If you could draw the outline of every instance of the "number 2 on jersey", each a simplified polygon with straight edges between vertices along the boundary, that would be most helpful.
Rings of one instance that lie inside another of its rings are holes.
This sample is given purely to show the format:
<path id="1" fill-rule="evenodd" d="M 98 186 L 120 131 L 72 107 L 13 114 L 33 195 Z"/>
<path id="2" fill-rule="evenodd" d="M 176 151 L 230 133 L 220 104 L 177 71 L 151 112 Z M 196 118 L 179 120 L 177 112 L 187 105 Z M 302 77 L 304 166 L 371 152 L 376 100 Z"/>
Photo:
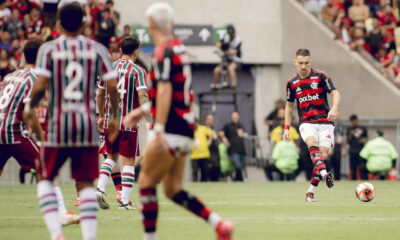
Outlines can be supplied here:
<path id="1" fill-rule="evenodd" d="M 66 100 L 80 100 L 84 97 L 81 91 L 75 89 L 79 86 L 78 85 L 82 82 L 83 69 L 81 65 L 79 63 L 75 62 L 70 62 L 72 63 L 69 63 L 66 69 L 65 73 L 68 78 L 72 79 L 66 87 L 64 91 L 63 95 Z M 72 74 L 76 73 L 75 74 L 75 75 Z"/>

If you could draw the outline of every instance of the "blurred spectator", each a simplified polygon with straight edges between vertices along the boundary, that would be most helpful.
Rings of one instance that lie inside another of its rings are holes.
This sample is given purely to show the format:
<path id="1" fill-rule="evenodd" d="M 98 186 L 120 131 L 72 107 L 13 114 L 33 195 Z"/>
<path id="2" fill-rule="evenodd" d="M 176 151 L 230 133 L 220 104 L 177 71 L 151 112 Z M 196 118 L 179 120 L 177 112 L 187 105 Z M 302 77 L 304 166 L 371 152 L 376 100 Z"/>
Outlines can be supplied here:
<path id="1" fill-rule="evenodd" d="M 349 8 L 348 13 L 349 18 L 354 22 L 361 22 L 363 26 L 364 25 L 364 21 L 369 17 L 369 7 L 364 4 L 363 0 L 353 0 L 353 5 Z"/>
<path id="2" fill-rule="evenodd" d="M 243 126 L 240 122 L 240 116 L 238 112 L 234 111 L 231 114 L 231 122 L 226 124 L 223 129 L 225 135 L 229 142 L 230 146 L 230 151 L 231 159 L 235 167 L 236 172 L 235 177 L 235 181 L 244 181 L 243 175 L 243 171 L 245 168 L 245 157 L 246 153 L 245 150 L 244 139 L 248 134 L 243 130 Z"/>
<path id="3" fill-rule="evenodd" d="M 343 18 L 341 25 L 341 26 L 338 38 L 340 38 L 344 44 L 350 44 L 352 40 L 351 35 L 352 29 L 351 20 L 348 18 Z"/>
<path id="4" fill-rule="evenodd" d="M 272 130 L 271 135 L 271 141 L 274 142 L 275 145 L 282 141 L 283 139 L 283 135 L 285 123 L 285 113 L 284 109 L 281 109 L 278 113 L 279 126 L 278 126 Z M 289 133 L 290 141 L 293 142 L 297 141 L 300 138 L 299 134 L 295 128 L 291 126 L 289 130 Z"/>
<path id="5" fill-rule="evenodd" d="M 8 53 L 3 47 L 0 51 L 0 78 L 3 79 L 4 77 L 5 76 L 13 70 L 11 66 L 10 66 Z"/>
<path id="6" fill-rule="evenodd" d="M 0 47 L 0 49 L 4 49 L 9 52 L 11 51 L 11 37 L 9 32 L 5 31 L 4 31 L 1 36 Z"/>
<path id="7" fill-rule="evenodd" d="M 345 13 L 343 9 L 341 9 L 340 4 L 338 5 L 334 5 L 334 1 L 332 0 L 328 0 L 326 5 L 322 8 L 321 13 L 321 17 L 324 23 L 328 25 L 330 28 L 334 30 L 334 28 L 337 29 L 339 28 L 342 20 L 345 16 Z"/>
<path id="8" fill-rule="evenodd" d="M 394 146 L 387 140 L 383 136 L 384 134 L 382 130 L 377 130 L 377 137 L 369 141 L 364 147 L 360 153 L 360 156 L 367 161 L 366 168 L 367 166 L 367 170 L 377 176 L 379 175 L 383 177 L 388 173 L 390 169 L 394 168 L 398 157 L 398 154 Z"/>
<path id="9" fill-rule="evenodd" d="M 311 13 L 316 16 L 319 16 L 320 12 L 324 5 L 326 5 L 326 0 L 309 0 L 304 3 L 304 8 Z"/>
<path id="10" fill-rule="evenodd" d="M 5 23 L 3 26 L 3 31 L 6 31 L 10 33 L 11 37 L 13 39 L 17 37 L 18 29 L 20 27 L 24 24 L 23 23 L 20 19 L 20 14 L 18 10 L 17 9 L 13 9 L 12 11 L 12 15 L 9 21 L 5 22 Z"/>
<path id="11" fill-rule="evenodd" d="M 97 25 L 98 30 L 96 31 L 98 35 L 97 36 L 98 41 L 102 43 L 104 46 L 108 47 L 109 42 L 111 37 L 116 35 L 115 32 L 117 26 L 118 26 L 120 19 L 120 15 L 114 8 L 114 4 L 112 0 L 107 0 L 105 9 L 99 13 L 98 26 Z"/>
<path id="12" fill-rule="evenodd" d="M 232 173 L 236 170 L 232 162 L 229 157 L 229 142 L 225 136 L 225 134 L 223 131 L 219 131 L 218 134 L 218 148 L 220 163 L 220 170 L 225 180 L 228 176 L 232 177 Z"/>
<path id="13" fill-rule="evenodd" d="M 359 121 L 357 115 L 350 115 L 351 126 L 347 129 L 347 141 L 349 145 L 350 166 L 351 174 L 351 180 L 357 180 L 357 173 L 359 169 L 361 179 L 367 179 L 367 172 L 364 160 L 360 158 L 360 152 L 364 146 L 367 141 L 368 136 L 366 127 L 359 125 Z"/>
<path id="14" fill-rule="evenodd" d="M 194 135 L 194 142 L 191 155 L 192 176 L 192 180 L 195 182 L 201 180 L 202 182 L 207 180 L 208 163 L 210 156 L 209 145 L 211 144 L 212 140 L 213 131 L 208 127 L 204 125 L 200 125 L 197 121 L 197 126 Z M 200 178 L 198 177 L 200 170 Z"/>
<path id="15" fill-rule="evenodd" d="M 268 129 L 270 135 L 272 131 L 272 130 L 279 125 L 278 112 L 281 108 L 282 109 L 284 110 L 285 106 L 285 101 L 281 99 L 280 99 L 275 102 L 275 109 L 269 113 L 267 117 L 265 119 L 265 124 L 269 125 L 268 126 Z"/>
<path id="16" fill-rule="evenodd" d="M 335 143 L 332 154 L 328 160 L 328 169 L 330 169 L 333 171 L 335 180 L 340 180 L 341 176 L 341 158 L 342 154 L 344 154 L 346 147 L 345 141 L 346 137 L 345 127 L 339 122 L 335 122 L 334 136 Z"/>
<path id="17" fill-rule="evenodd" d="M 280 180 L 295 180 L 295 172 L 298 168 L 298 162 L 299 156 L 296 145 L 292 142 L 281 141 L 276 144 L 273 150 L 272 155 L 272 159 L 274 160 L 274 164 L 267 166 L 265 170 L 267 176 L 272 182 L 273 178 L 272 172 L 277 171 L 280 176 Z"/>
<path id="18" fill-rule="evenodd" d="M 19 1 L 15 1 L 17 2 L 12 5 L 12 9 L 18 9 L 21 15 L 23 16 L 30 13 L 31 11 L 34 7 L 38 7 L 38 4 L 32 1 L 26 0 L 21 0 Z"/>
<path id="19" fill-rule="evenodd" d="M 397 21 L 394 15 L 393 14 L 391 5 L 387 3 L 383 5 L 383 6 L 380 10 L 376 12 L 376 17 L 378 18 L 379 22 L 379 23 L 382 27 L 383 30 L 388 32 L 388 34 L 394 35 L 394 29 L 397 25 Z"/>
<path id="20" fill-rule="evenodd" d="M 27 23 L 26 24 L 27 27 L 32 29 L 32 31 L 38 34 L 40 34 L 42 29 L 44 26 L 44 20 L 41 16 L 41 10 L 39 7 L 35 7 L 30 11 L 29 18 L 29 22 Z"/>
<path id="21" fill-rule="evenodd" d="M 208 179 L 211 181 L 217 181 L 219 180 L 220 172 L 220 162 L 219 155 L 218 142 L 218 138 L 217 134 L 214 129 L 214 116 L 211 114 L 206 114 L 204 123 L 212 132 L 211 139 L 211 143 L 209 144 L 210 158 L 209 156 L 208 167 Z"/>
<path id="22" fill-rule="evenodd" d="M 350 49 L 352 50 L 356 50 L 359 48 L 366 48 L 365 41 L 364 36 L 365 38 L 365 29 L 361 27 L 355 27 L 354 30 L 352 38 L 352 42 L 350 44 Z"/>
<path id="23" fill-rule="evenodd" d="M 91 39 L 95 40 L 95 39 L 94 35 L 93 30 L 89 24 L 88 24 L 84 27 L 83 34 L 84 36 Z"/>
<path id="24" fill-rule="evenodd" d="M 123 29 L 123 33 L 121 37 L 119 38 L 122 39 L 123 39 L 123 38 L 132 36 L 131 33 L 131 27 L 128 25 L 124 25 Z"/>
<path id="25" fill-rule="evenodd" d="M 0 0 L 0 27 L 1 27 L 8 21 L 11 16 L 11 12 L 9 8 L 7 8 L 7 0 Z"/>
<path id="26" fill-rule="evenodd" d="M 370 51 L 371 55 L 375 58 L 377 58 L 377 54 L 379 49 L 381 46 L 383 41 L 383 37 L 381 31 L 378 19 L 374 18 L 372 21 L 372 25 L 373 29 L 369 32 L 365 40 L 366 40 L 366 42 L 369 46 Z"/>

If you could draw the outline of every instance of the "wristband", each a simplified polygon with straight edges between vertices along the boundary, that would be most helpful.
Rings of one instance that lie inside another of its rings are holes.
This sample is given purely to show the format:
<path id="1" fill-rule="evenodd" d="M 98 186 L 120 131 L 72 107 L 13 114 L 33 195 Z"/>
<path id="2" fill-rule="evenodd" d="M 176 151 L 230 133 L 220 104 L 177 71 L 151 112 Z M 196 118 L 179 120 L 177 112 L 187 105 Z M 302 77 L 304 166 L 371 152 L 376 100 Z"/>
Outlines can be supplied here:
<path id="1" fill-rule="evenodd" d="M 25 103 L 24 110 L 25 114 L 30 114 L 31 113 L 33 109 L 31 109 L 30 104 L 30 103 L 26 104 Z"/>
<path id="2" fill-rule="evenodd" d="M 286 130 L 290 130 L 290 125 L 285 125 L 284 129 Z"/>
<path id="3" fill-rule="evenodd" d="M 155 132 L 161 133 L 165 132 L 165 125 L 160 123 L 155 123 L 153 129 Z"/>
<path id="4" fill-rule="evenodd" d="M 147 102 L 143 104 L 140 106 L 140 107 L 143 112 L 144 113 L 148 114 L 150 112 L 151 106 L 151 102 Z"/>

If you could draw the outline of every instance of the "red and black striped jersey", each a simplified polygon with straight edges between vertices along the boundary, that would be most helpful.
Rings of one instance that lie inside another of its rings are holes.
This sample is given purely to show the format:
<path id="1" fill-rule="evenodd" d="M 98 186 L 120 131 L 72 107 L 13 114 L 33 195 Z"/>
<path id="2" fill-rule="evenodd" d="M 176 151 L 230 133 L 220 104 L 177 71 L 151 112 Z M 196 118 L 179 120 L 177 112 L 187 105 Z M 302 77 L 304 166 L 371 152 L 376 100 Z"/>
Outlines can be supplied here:
<path id="1" fill-rule="evenodd" d="M 46 140 L 43 145 L 48 146 L 69 147 L 98 146 L 98 134 L 96 125 L 95 104 L 96 82 L 98 76 L 102 76 L 101 80 L 106 81 L 117 78 L 117 74 L 114 70 L 107 49 L 100 44 L 81 35 L 74 37 L 69 37 L 62 35 L 57 39 L 43 44 L 39 50 L 38 55 L 35 72 L 39 75 L 49 78 L 48 116 L 49 120 Z"/>
<path id="2" fill-rule="evenodd" d="M 130 60 L 124 59 L 119 59 L 114 62 L 113 66 L 115 70 L 119 76 L 118 85 L 117 85 L 119 96 L 119 111 L 118 113 L 119 129 L 123 131 L 136 131 L 136 128 L 127 127 L 123 125 L 123 118 L 130 112 L 136 108 L 140 105 L 138 95 L 138 91 L 143 89 L 147 89 L 147 74 L 145 70 L 141 67 Z M 108 128 L 108 119 L 112 118 L 113 114 L 111 108 L 108 94 L 106 94 L 105 113 L 104 128 Z M 106 83 L 101 81 L 98 83 L 98 87 L 105 90 Z"/>
<path id="3" fill-rule="evenodd" d="M 7 75 L 4 79 L 3 85 L 0 91 L 0 144 L 11 144 L 20 143 L 23 132 L 26 129 L 22 117 L 22 113 L 26 102 L 30 101 L 30 94 L 32 89 L 33 83 L 36 79 L 36 75 L 29 69 L 21 69 Z"/>
<path id="4" fill-rule="evenodd" d="M 156 108 L 157 82 L 171 82 L 173 91 L 172 96 L 171 106 L 165 128 L 165 131 L 168 133 L 181 135 L 193 138 L 195 126 L 194 116 L 191 110 L 191 108 L 194 98 L 193 92 L 191 86 L 192 79 L 191 74 L 191 68 L 189 58 L 186 52 L 186 48 L 181 42 L 179 38 L 174 38 L 174 39 L 166 41 L 156 48 L 154 52 L 151 69 L 149 73 L 151 81 L 152 87 L 149 91 L 149 96 L 152 102 L 152 107 L 151 112 L 155 120 L 156 112 Z"/>
<path id="5" fill-rule="evenodd" d="M 325 73 L 316 69 L 311 69 L 310 74 L 302 80 L 298 74 L 296 74 L 289 79 L 287 83 L 287 101 L 293 102 L 297 99 L 297 104 L 300 123 L 333 123 L 327 119 L 327 115 L 330 109 L 328 101 L 327 94 L 336 89 L 333 84 L 330 77 Z"/>

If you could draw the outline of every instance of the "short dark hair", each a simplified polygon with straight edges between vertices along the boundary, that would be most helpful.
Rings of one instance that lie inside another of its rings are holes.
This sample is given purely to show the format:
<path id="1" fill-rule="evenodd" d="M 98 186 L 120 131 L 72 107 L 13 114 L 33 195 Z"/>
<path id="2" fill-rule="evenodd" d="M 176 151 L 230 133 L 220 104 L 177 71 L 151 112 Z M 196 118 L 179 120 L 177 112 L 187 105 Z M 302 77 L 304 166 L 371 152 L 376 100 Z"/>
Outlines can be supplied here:
<path id="1" fill-rule="evenodd" d="M 113 5 L 114 4 L 113 0 L 107 0 L 106 3 L 107 4 L 112 4 Z"/>
<path id="2" fill-rule="evenodd" d="M 138 49 L 140 45 L 140 41 L 137 38 L 133 37 L 125 37 L 121 42 L 121 49 L 123 54 L 130 55 L 134 53 L 134 51 Z"/>
<path id="3" fill-rule="evenodd" d="M 38 39 L 33 39 L 31 40 L 25 44 L 24 49 L 24 53 L 25 59 L 28 64 L 34 64 L 36 60 L 38 51 L 40 47 L 41 43 L 42 42 Z"/>
<path id="4" fill-rule="evenodd" d="M 79 30 L 83 23 L 84 11 L 82 7 L 79 3 L 74 2 L 74 3 L 69 4 L 62 7 L 59 11 L 59 17 L 61 24 L 62 27 L 67 31 L 73 33 L 77 32 Z"/>
<path id="5" fill-rule="evenodd" d="M 383 130 L 380 129 L 379 128 L 376 132 L 379 137 L 383 137 L 384 135 L 384 134 Z"/>
<path id="6" fill-rule="evenodd" d="M 298 49 L 296 52 L 296 57 L 299 56 L 310 56 L 310 51 L 307 49 Z"/>
<path id="7" fill-rule="evenodd" d="M 352 114 L 350 117 L 350 121 L 357 120 L 358 120 L 358 116 L 356 114 Z"/>

